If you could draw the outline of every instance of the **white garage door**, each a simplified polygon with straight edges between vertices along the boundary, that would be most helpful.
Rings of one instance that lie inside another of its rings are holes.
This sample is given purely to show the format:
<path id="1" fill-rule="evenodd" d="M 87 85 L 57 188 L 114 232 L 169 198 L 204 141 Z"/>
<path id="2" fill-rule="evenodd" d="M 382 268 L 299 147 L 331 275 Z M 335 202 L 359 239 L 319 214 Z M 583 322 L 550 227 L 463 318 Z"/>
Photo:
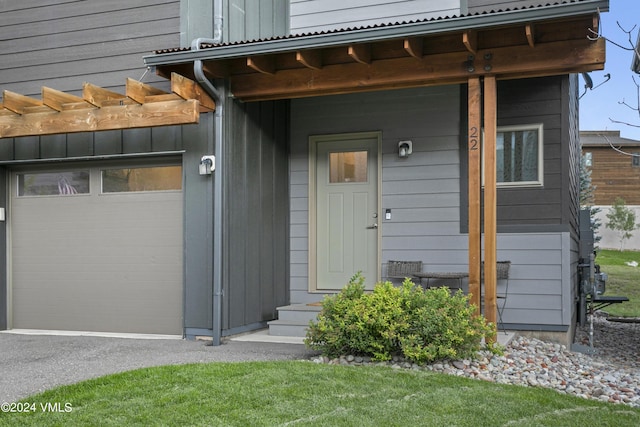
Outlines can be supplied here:
<path id="1" fill-rule="evenodd" d="M 152 167 L 86 167 L 19 171 L 13 174 L 10 216 L 11 236 L 11 275 L 12 327 L 16 329 L 33 329 L 178 334 L 182 333 L 183 282 L 182 277 L 182 174 L 180 165 L 157 165 Z"/>

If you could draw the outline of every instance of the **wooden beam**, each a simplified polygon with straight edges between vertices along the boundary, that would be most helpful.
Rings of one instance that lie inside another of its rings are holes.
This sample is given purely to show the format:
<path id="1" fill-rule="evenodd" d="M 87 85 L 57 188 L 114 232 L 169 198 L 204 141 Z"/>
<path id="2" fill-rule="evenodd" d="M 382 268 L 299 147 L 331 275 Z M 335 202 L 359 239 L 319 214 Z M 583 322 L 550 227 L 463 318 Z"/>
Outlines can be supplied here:
<path id="1" fill-rule="evenodd" d="M 94 131 L 160 126 L 198 123 L 199 117 L 199 104 L 197 100 L 174 101 L 158 102 L 140 105 L 136 103 L 132 105 L 112 106 L 82 110 L 75 110 L 34 114 L 15 115 L 11 116 L 0 115 L 0 138 Z"/>
<path id="2" fill-rule="evenodd" d="M 0 116 L 17 116 L 18 114 L 8 109 L 4 108 L 3 104 L 0 103 Z"/>
<path id="3" fill-rule="evenodd" d="M 468 78 L 468 128 L 467 133 L 468 177 L 468 231 L 469 285 L 470 303 L 476 307 L 476 315 L 480 315 L 480 289 L 481 267 L 481 240 L 480 211 L 481 181 L 480 176 L 481 170 L 480 166 L 481 158 L 481 92 L 480 79 L 476 77 Z"/>
<path id="4" fill-rule="evenodd" d="M 367 65 L 371 63 L 371 45 L 367 44 L 360 44 L 356 45 L 348 46 L 348 55 L 355 61 L 359 63 Z"/>
<path id="5" fill-rule="evenodd" d="M 184 99 L 195 99 L 199 101 L 201 109 L 201 111 L 206 110 L 211 111 L 215 110 L 216 106 L 214 101 L 202 87 L 196 82 L 176 73 L 171 73 L 171 91 Z"/>
<path id="6" fill-rule="evenodd" d="M 485 289 L 484 296 L 485 319 L 497 327 L 497 308 L 496 297 L 497 277 L 496 273 L 497 251 L 497 212 L 496 167 L 496 143 L 497 121 L 497 88 L 495 76 L 485 76 L 484 81 L 484 170 L 484 285 Z"/>
<path id="7" fill-rule="evenodd" d="M 13 92 L 6 90 L 3 93 L 3 104 L 5 108 L 18 114 L 23 114 L 25 108 L 32 107 L 39 107 L 43 106 L 42 101 L 26 96 Z"/>
<path id="8" fill-rule="evenodd" d="M 262 74 L 273 75 L 275 74 L 275 61 L 273 55 L 267 55 L 261 56 L 251 57 L 247 58 L 247 66 Z"/>
<path id="9" fill-rule="evenodd" d="M 490 72 L 479 67 L 471 74 L 463 65 L 468 59 L 468 53 L 464 51 L 424 56 L 422 60 L 406 57 L 375 61 L 369 68 L 352 63 L 326 65 L 320 70 L 312 70 L 307 68 L 287 69 L 279 70 L 275 76 L 259 73 L 243 74 L 230 77 L 231 89 L 236 98 L 247 101 L 294 98 L 308 96 L 324 95 L 431 85 L 466 83 L 470 76 L 480 76 L 491 73 L 502 79 L 533 77 L 604 69 L 605 51 L 605 40 L 590 41 L 586 39 L 538 44 L 533 48 L 524 49 L 520 46 L 509 46 L 488 51 L 478 50 L 478 57 L 482 57 L 486 52 L 492 55 Z"/>
<path id="10" fill-rule="evenodd" d="M 226 78 L 229 74 L 229 67 L 227 61 L 216 61 L 212 62 L 203 62 L 203 71 L 211 78 Z M 170 78 L 167 75 L 166 78 Z"/>
<path id="11" fill-rule="evenodd" d="M 321 50 L 305 50 L 296 52 L 296 61 L 308 68 L 318 70 L 322 70 L 322 57 Z"/>
<path id="12" fill-rule="evenodd" d="M 403 45 L 406 52 L 411 56 L 418 59 L 423 59 L 423 38 L 419 37 L 412 37 L 404 39 Z"/>
<path id="13" fill-rule="evenodd" d="M 525 33 L 528 43 L 531 48 L 535 47 L 535 32 L 534 25 L 532 24 L 527 24 L 525 27 Z"/>
<path id="14" fill-rule="evenodd" d="M 126 84 L 126 96 L 132 99 L 141 104 L 147 103 L 146 98 L 148 97 L 160 95 L 165 95 L 168 93 L 164 91 L 147 84 L 141 82 L 127 77 Z"/>
<path id="15" fill-rule="evenodd" d="M 101 107 L 104 105 L 115 105 L 119 104 L 124 105 L 135 103 L 134 101 L 129 99 L 124 95 L 94 85 L 89 83 L 83 83 L 83 94 L 82 98 L 86 101 L 96 106 Z"/>
<path id="16" fill-rule="evenodd" d="M 470 30 L 463 32 L 462 37 L 462 41 L 465 47 L 468 51 L 474 55 L 476 55 L 478 50 L 477 41 L 478 40 L 477 35 L 477 31 Z"/>
<path id="17" fill-rule="evenodd" d="M 44 104 L 53 109 L 58 111 L 62 111 L 66 109 L 96 108 L 94 106 L 80 97 L 50 88 L 46 87 L 42 87 L 42 100 Z"/>

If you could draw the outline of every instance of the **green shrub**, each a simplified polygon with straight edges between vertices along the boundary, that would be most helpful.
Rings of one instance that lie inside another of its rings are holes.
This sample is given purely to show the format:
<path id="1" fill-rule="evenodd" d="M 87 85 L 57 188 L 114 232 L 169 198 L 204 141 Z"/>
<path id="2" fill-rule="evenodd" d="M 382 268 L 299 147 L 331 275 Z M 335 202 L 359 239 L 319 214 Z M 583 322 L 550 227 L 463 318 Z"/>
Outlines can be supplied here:
<path id="1" fill-rule="evenodd" d="M 407 360 L 422 363 L 445 359 L 456 359 L 472 357 L 480 350 L 483 337 L 491 338 L 496 331 L 483 318 L 474 316 L 474 307 L 469 305 L 468 297 L 460 291 L 452 295 L 448 288 L 443 288 L 424 290 L 407 279 L 401 287 L 395 287 L 389 282 L 377 283 L 372 293 L 365 292 L 363 276 L 358 272 L 340 293 L 325 297 L 317 321 L 310 322 L 305 343 L 311 348 L 321 351 L 323 355 L 334 358 L 343 355 L 369 356 L 376 360 L 388 360 L 395 354 L 403 355 Z M 493 346 L 491 350 L 498 351 Z"/>

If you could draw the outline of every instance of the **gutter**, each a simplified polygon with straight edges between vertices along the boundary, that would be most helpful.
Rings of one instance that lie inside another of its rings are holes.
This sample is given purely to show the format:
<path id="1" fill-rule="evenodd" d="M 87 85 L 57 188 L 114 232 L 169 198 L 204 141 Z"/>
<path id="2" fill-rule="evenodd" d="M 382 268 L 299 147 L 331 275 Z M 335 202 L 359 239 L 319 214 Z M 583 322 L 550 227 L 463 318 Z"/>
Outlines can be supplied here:
<path id="1" fill-rule="evenodd" d="M 185 63 L 200 60 L 230 59 L 252 55 L 271 54 L 307 49 L 332 47 L 355 43 L 363 43 L 383 40 L 484 28 L 554 19 L 609 11 L 609 0 L 588 0 L 577 2 L 551 5 L 542 7 L 511 10 L 418 22 L 412 22 L 394 25 L 361 28 L 353 30 L 321 33 L 272 39 L 253 42 L 221 45 L 214 48 L 191 50 L 149 55 L 142 58 L 147 66 L 159 66 Z"/>
<path id="2" fill-rule="evenodd" d="M 196 80 L 214 100 L 216 106 L 215 110 L 213 143 L 215 154 L 215 173 L 213 186 L 210 179 L 208 186 L 209 193 L 213 191 L 213 215 L 209 209 L 207 217 L 213 216 L 213 224 L 207 222 L 207 236 L 213 236 L 212 244 L 207 252 L 208 258 L 212 260 L 212 269 L 211 274 L 213 295 L 212 300 L 212 339 L 214 347 L 221 345 L 222 325 L 222 300 L 223 296 L 222 279 L 222 239 L 223 185 L 224 169 L 223 165 L 224 153 L 224 139 L 223 129 L 224 107 L 224 90 L 220 90 L 204 75 L 202 60 L 194 60 L 194 75 Z M 198 38 L 192 41 L 192 51 L 198 52 L 202 42 L 216 44 L 222 41 L 223 20 L 222 9 L 222 0 L 214 0 L 214 39 Z"/>

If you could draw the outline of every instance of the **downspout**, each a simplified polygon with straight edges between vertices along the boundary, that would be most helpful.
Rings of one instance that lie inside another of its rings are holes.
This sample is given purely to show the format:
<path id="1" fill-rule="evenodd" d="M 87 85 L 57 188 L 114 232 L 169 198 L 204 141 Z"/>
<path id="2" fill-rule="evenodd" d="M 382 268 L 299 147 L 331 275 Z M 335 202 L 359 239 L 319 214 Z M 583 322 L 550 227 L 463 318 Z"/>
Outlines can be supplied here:
<path id="1" fill-rule="evenodd" d="M 218 90 L 205 75 L 203 69 L 203 64 L 201 60 L 194 60 L 194 75 L 196 80 L 213 99 L 216 105 L 214 120 L 214 143 L 216 160 L 213 191 L 214 195 L 213 220 L 212 235 L 213 233 L 212 252 L 213 270 L 212 274 L 213 288 L 212 321 L 212 340 L 214 346 L 219 346 L 221 342 L 222 322 L 222 300 L 223 296 L 222 281 L 222 242 L 223 182 L 224 170 L 223 166 L 224 152 L 223 126 L 224 108 L 224 89 Z M 222 9 L 222 0 L 214 0 L 214 39 L 202 38 L 193 39 L 191 47 L 192 50 L 199 50 L 201 43 L 219 44 L 222 39 L 223 20 Z"/>

